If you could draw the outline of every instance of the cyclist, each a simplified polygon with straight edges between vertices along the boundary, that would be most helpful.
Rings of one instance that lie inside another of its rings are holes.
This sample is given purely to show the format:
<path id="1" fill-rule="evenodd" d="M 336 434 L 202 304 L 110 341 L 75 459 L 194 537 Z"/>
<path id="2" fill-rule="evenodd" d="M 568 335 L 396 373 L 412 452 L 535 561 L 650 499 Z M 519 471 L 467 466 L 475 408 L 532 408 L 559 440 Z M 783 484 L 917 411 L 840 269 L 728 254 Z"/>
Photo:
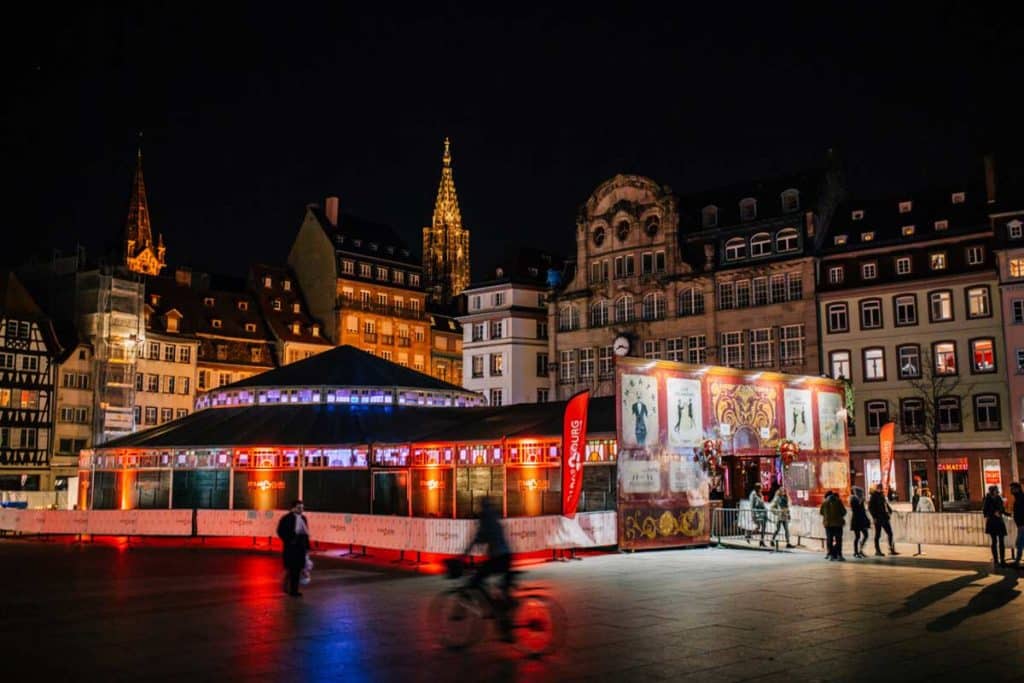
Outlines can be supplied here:
<path id="1" fill-rule="evenodd" d="M 496 611 L 499 617 L 498 621 L 502 631 L 503 638 L 507 640 L 513 638 L 509 615 L 511 604 L 510 596 L 511 582 L 511 555 L 500 520 L 500 512 L 489 498 L 484 498 L 482 502 L 477 532 L 463 554 L 468 555 L 476 545 L 485 545 L 487 549 L 487 559 L 469 582 L 472 587 L 482 590 L 484 581 L 491 575 L 501 576 L 500 586 L 502 591 L 501 600 L 496 602 Z"/>

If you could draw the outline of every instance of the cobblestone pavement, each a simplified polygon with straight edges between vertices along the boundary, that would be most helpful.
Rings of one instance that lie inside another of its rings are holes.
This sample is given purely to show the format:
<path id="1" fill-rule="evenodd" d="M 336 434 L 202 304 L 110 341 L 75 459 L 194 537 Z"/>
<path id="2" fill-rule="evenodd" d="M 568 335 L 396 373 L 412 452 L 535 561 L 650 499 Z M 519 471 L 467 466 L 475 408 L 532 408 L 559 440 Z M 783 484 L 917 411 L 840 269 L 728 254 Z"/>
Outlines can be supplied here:
<path id="1" fill-rule="evenodd" d="M 279 681 L 564 680 L 574 679 L 706 681 L 922 680 L 936 677 L 1005 680 L 1024 673 L 1024 622 L 1016 569 L 995 573 L 983 562 L 925 556 L 828 562 L 817 552 L 774 553 L 713 549 L 588 556 L 581 561 L 527 566 L 526 583 L 548 586 L 570 618 L 568 640 L 556 655 L 537 661 L 526 660 L 492 636 L 467 654 L 439 649 L 424 616 L 430 599 L 447 583 L 440 576 L 322 558 L 303 598 L 289 598 L 280 592 L 280 563 L 275 555 L 236 549 L 185 547 L 125 547 L 0 540 L 0 638 L 4 645 L 3 674 L 44 681 L 67 680 Z"/>

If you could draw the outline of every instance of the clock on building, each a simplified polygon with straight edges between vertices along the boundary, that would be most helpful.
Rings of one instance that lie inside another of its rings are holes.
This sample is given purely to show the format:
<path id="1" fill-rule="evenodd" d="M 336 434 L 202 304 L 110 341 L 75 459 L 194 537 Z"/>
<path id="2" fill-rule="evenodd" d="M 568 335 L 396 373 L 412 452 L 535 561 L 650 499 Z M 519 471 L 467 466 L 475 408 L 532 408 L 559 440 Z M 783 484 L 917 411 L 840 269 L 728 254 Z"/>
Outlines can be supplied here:
<path id="1" fill-rule="evenodd" d="M 620 356 L 624 356 L 629 353 L 631 345 L 627 336 L 619 335 L 614 339 L 612 348 L 615 355 Z"/>

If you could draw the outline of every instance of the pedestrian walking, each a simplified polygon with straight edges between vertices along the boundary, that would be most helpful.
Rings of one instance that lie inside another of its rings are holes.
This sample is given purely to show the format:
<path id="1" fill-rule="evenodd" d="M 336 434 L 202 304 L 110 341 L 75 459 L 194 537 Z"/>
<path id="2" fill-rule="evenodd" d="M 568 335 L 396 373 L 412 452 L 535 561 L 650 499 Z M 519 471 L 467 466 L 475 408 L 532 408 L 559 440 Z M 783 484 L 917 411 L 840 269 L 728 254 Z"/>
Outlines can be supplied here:
<path id="1" fill-rule="evenodd" d="M 871 524 L 865 506 L 865 495 L 863 489 L 859 487 L 853 487 L 850 500 L 851 516 L 851 529 L 854 533 L 854 557 L 861 558 L 867 557 L 863 551 L 868 541 Z"/>
<path id="2" fill-rule="evenodd" d="M 1020 564 L 1024 550 L 1024 490 L 1019 482 L 1014 482 L 1010 484 L 1011 495 L 1013 495 L 1012 512 L 1012 516 L 1017 529 L 1015 541 L 1015 546 L 1012 558 L 1013 563 L 1017 566 Z"/>
<path id="3" fill-rule="evenodd" d="M 309 533 L 309 526 L 304 514 L 304 506 L 302 500 L 297 500 L 292 503 L 291 510 L 278 521 L 277 534 L 283 545 L 282 552 L 283 562 L 286 573 L 284 581 L 284 589 L 290 596 L 302 596 L 298 589 L 301 573 L 305 567 L 310 546 Z"/>
<path id="4" fill-rule="evenodd" d="M 921 489 L 917 486 L 913 486 L 912 505 L 912 511 L 916 512 L 918 507 L 918 503 L 920 499 Z"/>
<path id="5" fill-rule="evenodd" d="M 765 541 L 765 536 L 767 520 L 767 510 L 766 505 L 761 493 L 762 489 L 762 484 L 756 481 L 749 496 L 749 500 L 751 508 L 752 519 L 756 527 L 756 531 L 760 536 L 759 546 L 766 546 Z M 749 529 L 746 538 L 749 543 L 751 540 L 751 532 Z"/>
<path id="6" fill-rule="evenodd" d="M 936 512 L 936 509 L 932 495 L 929 489 L 926 487 L 921 490 L 919 499 L 915 511 L 922 513 L 932 513 Z"/>
<path id="7" fill-rule="evenodd" d="M 880 541 L 882 530 L 886 532 L 888 538 L 890 555 L 899 555 L 895 548 L 890 520 L 892 509 L 884 494 L 880 483 L 870 494 L 868 509 L 875 526 L 875 556 L 885 556 L 880 547 Z"/>
<path id="8" fill-rule="evenodd" d="M 828 490 L 819 511 L 822 516 L 826 534 L 826 544 L 828 552 L 826 558 L 833 561 L 846 561 L 842 553 L 842 535 L 846 509 L 836 493 Z"/>
<path id="9" fill-rule="evenodd" d="M 784 529 L 785 535 L 786 548 L 795 548 L 791 543 L 789 525 L 791 517 L 789 498 L 785 486 L 780 486 L 773 497 L 770 504 L 770 508 L 774 513 L 776 521 L 776 526 L 771 540 L 773 545 L 780 529 Z"/>
<path id="10" fill-rule="evenodd" d="M 994 565 L 999 566 L 1005 565 L 1005 537 L 1008 532 L 1003 518 L 1006 514 L 1006 509 L 997 486 L 993 485 L 989 488 L 983 504 L 983 514 L 986 520 L 985 530 L 991 540 L 991 549 Z"/>

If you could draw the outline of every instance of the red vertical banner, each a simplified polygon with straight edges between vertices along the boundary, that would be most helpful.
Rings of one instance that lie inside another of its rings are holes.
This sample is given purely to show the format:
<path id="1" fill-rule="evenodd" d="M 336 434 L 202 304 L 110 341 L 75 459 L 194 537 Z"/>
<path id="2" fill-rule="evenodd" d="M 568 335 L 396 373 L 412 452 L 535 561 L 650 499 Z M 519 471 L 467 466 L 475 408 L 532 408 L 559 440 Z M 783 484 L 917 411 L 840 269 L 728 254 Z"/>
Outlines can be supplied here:
<path id="1" fill-rule="evenodd" d="M 880 434 L 879 432 L 881 480 L 883 491 L 887 496 L 890 485 L 890 475 L 893 461 L 895 422 L 889 422 L 881 427 Z"/>
<path id="2" fill-rule="evenodd" d="M 585 390 L 572 397 L 566 405 L 563 422 L 562 467 L 562 514 L 571 519 L 575 516 L 583 484 L 583 465 L 585 454 L 589 397 L 589 390 Z"/>

